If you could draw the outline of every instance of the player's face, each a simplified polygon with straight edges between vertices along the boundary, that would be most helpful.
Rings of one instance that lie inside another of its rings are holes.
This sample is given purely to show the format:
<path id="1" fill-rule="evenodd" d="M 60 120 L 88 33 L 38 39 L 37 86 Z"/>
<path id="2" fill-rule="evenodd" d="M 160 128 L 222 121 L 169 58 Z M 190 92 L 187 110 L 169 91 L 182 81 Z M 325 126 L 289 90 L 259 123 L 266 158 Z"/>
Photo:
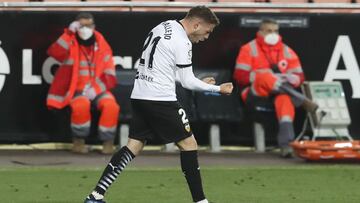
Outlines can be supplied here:
<path id="1" fill-rule="evenodd" d="M 189 35 L 189 38 L 192 43 L 197 43 L 201 41 L 205 41 L 209 37 L 210 33 L 214 30 L 215 26 L 214 24 L 210 24 L 205 22 L 199 22 L 195 24 L 194 25 L 194 29 L 193 33 Z"/>

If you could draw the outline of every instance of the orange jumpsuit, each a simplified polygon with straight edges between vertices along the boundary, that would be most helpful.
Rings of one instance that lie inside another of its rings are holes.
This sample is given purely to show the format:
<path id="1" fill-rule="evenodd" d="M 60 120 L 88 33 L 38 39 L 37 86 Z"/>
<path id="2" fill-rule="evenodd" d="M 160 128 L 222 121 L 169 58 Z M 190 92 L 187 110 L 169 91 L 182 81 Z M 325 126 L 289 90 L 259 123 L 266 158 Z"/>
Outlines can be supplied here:
<path id="1" fill-rule="evenodd" d="M 55 108 L 60 109 L 70 104 L 71 112 L 71 128 L 74 136 L 79 137 L 84 137 L 88 136 L 90 132 L 91 113 L 91 101 L 83 93 L 87 86 L 94 88 L 97 96 L 94 101 L 97 108 L 101 113 L 98 126 L 100 139 L 104 141 L 109 140 L 114 138 L 117 125 L 120 108 L 111 92 L 109 90 L 116 85 L 115 67 L 112 58 L 112 50 L 104 38 L 99 32 L 95 31 L 95 44 L 91 46 L 84 46 L 79 44 L 76 39 L 76 35 L 67 29 L 65 30 L 58 40 L 49 47 L 48 54 L 58 60 L 61 64 L 55 75 L 54 79 L 51 85 L 47 99 L 47 104 L 49 108 Z"/>
<path id="2" fill-rule="evenodd" d="M 274 74 L 273 66 L 277 65 L 277 69 L 278 73 L 287 74 L 293 74 L 299 76 L 299 83 L 295 85 L 295 87 L 299 86 L 304 80 L 304 76 L 299 58 L 293 50 L 282 42 L 280 38 L 278 43 L 272 46 L 266 44 L 263 37 L 257 33 L 257 38 L 242 46 L 236 60 L 236 65 L 233 77 L 240 86 L 244 88 L 241 94 L 242 99 L 246 102 L 249 91 L 255 96 L 262 97 L 267 97 L 277 91 L 281 83 L 281 79 Z M 275 94 L 274 103 L 276 114 L 279 122 L 286 121 L 293 122 L 295 114 L 294 106 L 289 95 L 280 92 L 279 94 Z"/>

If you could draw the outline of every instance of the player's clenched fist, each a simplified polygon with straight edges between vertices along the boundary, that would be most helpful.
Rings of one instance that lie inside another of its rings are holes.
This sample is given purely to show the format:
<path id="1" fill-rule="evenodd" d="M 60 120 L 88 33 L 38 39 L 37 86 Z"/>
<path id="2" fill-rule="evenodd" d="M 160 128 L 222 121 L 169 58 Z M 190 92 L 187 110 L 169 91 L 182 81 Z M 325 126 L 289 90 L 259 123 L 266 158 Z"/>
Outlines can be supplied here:
<path id="1" fill-rule="evenodd" d="M 226 83 L 224 83 L 220 85 L 220 93 L 225 94 L 231 94 L 233 89 L 233 84 L 230 82 Z"/>

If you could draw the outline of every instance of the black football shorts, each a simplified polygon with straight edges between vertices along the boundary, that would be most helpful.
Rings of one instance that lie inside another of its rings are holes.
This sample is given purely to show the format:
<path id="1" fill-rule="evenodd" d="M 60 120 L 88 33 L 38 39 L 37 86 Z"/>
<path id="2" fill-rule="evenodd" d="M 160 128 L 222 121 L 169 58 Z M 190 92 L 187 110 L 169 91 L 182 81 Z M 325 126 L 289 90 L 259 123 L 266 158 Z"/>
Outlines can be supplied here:
<path id="1" fill-rule="evenodd" d="M 188 137 L 192 136 L 192 132 L 190 126 L 188 118 L 185 111 L 181 106 L 178 101 L 155 101 L 145 100 L 131 99 L 132 110 L 133 112 L 133 117 L 130 123 L 130 133 L 129 138 L 135 139 L 144 142 L 149 139 L 155 136 L 161 140 L 165 144 L 173 142 L 178 142 Z"/>

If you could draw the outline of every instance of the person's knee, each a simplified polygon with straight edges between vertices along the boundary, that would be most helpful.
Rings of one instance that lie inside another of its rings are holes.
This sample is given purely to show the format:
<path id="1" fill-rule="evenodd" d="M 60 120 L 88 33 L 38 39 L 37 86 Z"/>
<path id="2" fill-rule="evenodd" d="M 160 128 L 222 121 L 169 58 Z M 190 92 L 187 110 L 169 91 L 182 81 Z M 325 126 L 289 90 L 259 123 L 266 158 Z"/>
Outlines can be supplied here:
<path id="1" fill-rule="evenodd" d="M 90 105 L 91 107 L 90 101 L 85 99 L 83 99 L 79 100 L 81 99 L 77 100 L 73 102 L 72 102 L 70 106 L 73 113 L 77 114 L 81 114 L 88 113 L 90 110 Z"/>
<path id="2" fill-rule="evenodd" d="M 258 75 L 257 75 L 255 80 L 253 84 L 253 87 L 256 92 L 257 96 L 262 96 L 266 97 L 273 91 L 275 91 L 275 85 L 277 80 L 275 76 L 271 73 L 262 73 Z"/>
<path id="3" fill-rule="evenodd" d="M 291 107 L 295 106 L 293 104 L 290 96 L 286 94 L 279 94 L 281 95 L 277 95 L 275 99 L 275 106 L 282 106 Z"/>
<path id="4" fill-rule="evenodd" d="M 198 148 L 197 142 L 193 135 L 189 137 L 182 140 L 177 143 L 176 143 L 180 150 L 183 151 L 188 151 L 197 150 Z"/>
<path id="5" fill-rule="evenodd" d="M 138 140 L 132 139 L 130 138 L 128 141 L 127 145 L 126 145 L 129 149 L 135 156 L 139 154 L 142 150 L 145 144 L 144 142 Z"/>
<path id="6" fill-rule="evenodd" d="M 115 102 L 117 101 L 111 100 L 105 100 L 101 102 L 100 101 L 99 108 L 100 109 L 106 109 L 113 112 L 119 112 L 120 110 L 120 106 Z"/>
<path id="7" fill-rule="evenodd" d="M 259 85 L 264 86 L 266 86 L 264 85 L 269 86 L 269 84 L 271 84 L 276 80 L 275 76 L 271 73 L 257 73 L 256 77 L 254 82 L 255 82 Z"/>
<path id="8" fill-rule="evenodd" d="M 275 99 L 275 107 L 277 115 L 279 121 L 288 120 L 294 120 L 295 114 L 295 108 L 290 97 L 291 96 L 289 96 L 285 94 L 280 94 L 282 95 L 278 95 Z"/>

